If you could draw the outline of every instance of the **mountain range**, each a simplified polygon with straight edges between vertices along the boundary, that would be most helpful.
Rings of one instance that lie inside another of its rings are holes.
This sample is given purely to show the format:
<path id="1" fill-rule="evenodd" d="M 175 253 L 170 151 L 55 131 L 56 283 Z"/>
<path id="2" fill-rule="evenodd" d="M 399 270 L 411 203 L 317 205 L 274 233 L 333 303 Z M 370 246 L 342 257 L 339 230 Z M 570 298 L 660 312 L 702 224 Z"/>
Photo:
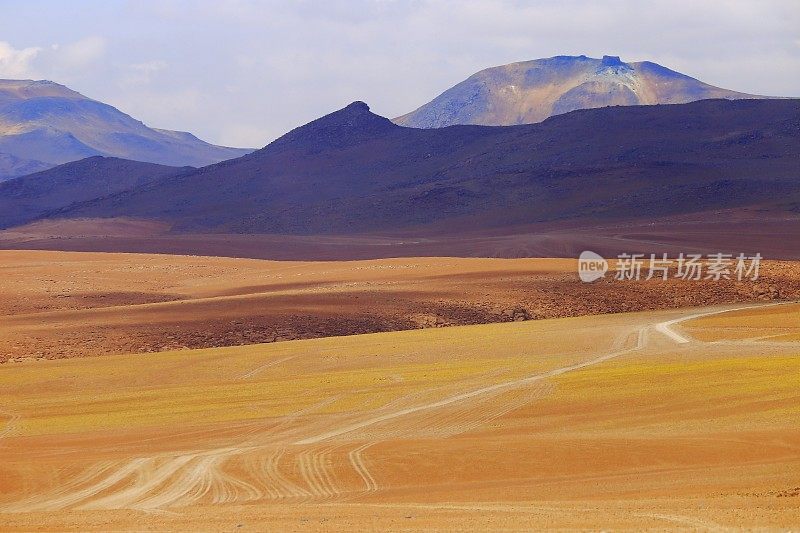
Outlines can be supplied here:
<path id="1" fill-rule="evenodd" d="M 436 128 L 459 124 L 492 125 L 513 125 L 539 122 L 550 116 L 562 114 L 573 110 L 611 106 L 670 104 L 687 103 L 704 99 L 740 99 L 769 98 L 718 88 L 649 61 L 628 63 L 615 56 L 605 56 L 600 59 L 583 56 L 559 56 L 509 64 L 485 69 L 469 77 L 414 111 L 393 120 L 400 125 L 419 128 Z"/>
<path id="2" fill-rule="evenodd" d="M 550 116 L 580 109 L 619 105 L 682 103 L 711 98 L 739 99 L 744 98 L 768 98 L 717 88 L 651 62 L 624 63 L 616 55 L 595 59 L 584 56 L 558 56 L 489 68 L 475 74 L 411 113 L 394 119 L 397 124 L 417 128 L 435 128 L 458 124 L 497 125 L 513 125 L 539 122 Z M 50 81 L 0 80 L 0 180 L 34 173 L 65 163 L 93 156 L 115 157 L 172 166 L 204 166 L 243 155 L 253 150 L 211 145 L 188 133 L 151 128 L 107 104 L 90 99 L 71 89 Z"/>
<path id="3" fill-rule="evenodd" d="M 704 248 L 747 242 L 780 256 L 794 256 L 800 219 L 800 100 L 760 97 L 719 89 L 651 63 L 624 63 L 617 58 L 558 57 L 486 69 L 414 112 L 393 120 L 372 113 L 366 103 L 356 102 L 293 130 L 257 151 L 212 146 L 184 133 L 152 129 L 113 108 L 52 82 L 0 81 L 0 168 L 23 175 L 0 183 L 0 228 L 15 228 L 0 235 L 0 246 L 169 251 L 316 258 L 322 241 L 335 258 L 400 254 L 570 254 L 602 239 L 610 252 L 634 242 L 647 247 L 658 241 Z M 383 240 L 397 237 L 406 251 L 394 251 Z M 722 216 L 736 218 L 735 230 L 724 230 Z"/>
<path id="4" fill-rule="evenodd" d="M 125 217 L 155 221 L 168 225 L 173 233 L 262 233 L 308 235 L 430 231 L 456 233 L 467 228 L 506 229 L 532 223 L 614 222 L 729 209 L 754 208 L 769 212 L 800 213 L 800 100 L 705 100 L 683 105 L 634 106 L 580 110 L 550 118 L 538 124 L 502 127 L 455 126 L 438 129 L 405 128 L 372 113 L 364 102 L 357 102 L 292 131 L 262 149 L 239 158 L 196 169 L 170 170 L 129 190 L 39 213 L 31 212 L 26 218 L 104 218 Z"/>
<path id="5" fill-rule="evenodd" d="M 48 81 L 16 80 L 0 80 L 0 179 L 28 174 L 91 156 L 108 156 L 174 166 L 202 166 L 243 155 L 252 150 L 217 146 L 207 143 L 188 133 L 150 128 L 112 106 L 86 97 L 62 85 Z"/>

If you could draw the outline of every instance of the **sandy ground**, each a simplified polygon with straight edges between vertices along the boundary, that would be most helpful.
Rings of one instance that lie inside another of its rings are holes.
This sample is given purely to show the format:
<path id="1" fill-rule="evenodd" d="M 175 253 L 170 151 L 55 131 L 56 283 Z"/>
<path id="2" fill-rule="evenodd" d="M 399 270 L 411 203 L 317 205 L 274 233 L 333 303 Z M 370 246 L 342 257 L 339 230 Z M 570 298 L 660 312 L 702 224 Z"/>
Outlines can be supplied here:
<path id="1" fill-rule="evenodd" d="M 0 395 L 5 423 L 0 439 L 0 523 L 8 530 L 229 530 L 234 531 L 364 529 L 662 529 L 716 530 L 732 528 L 797 529 L 800 525 L 800 357 L 798 304 L 761 303 L 749 310 L 733 305 L 369 334 L 212 349 L 12 363 L 0 366 Z M 781 330 L 780 340 L 760 337 L 766 323 Z"/>
<path id="2" fill-rule="evenodd" d="M 296 339 L 606 313 L 800 297 L 800 262 L 768 262 L 763 265 L 759 282 L 613 281 L 583 284 L 576 275 L 576 260 L 564 259 L 406 258 L 360 261 L 284 262 L 213 257 L 34 251 L 0 251 L 0 361 L 162 351 L 171 349 L 231 346 Z"/>

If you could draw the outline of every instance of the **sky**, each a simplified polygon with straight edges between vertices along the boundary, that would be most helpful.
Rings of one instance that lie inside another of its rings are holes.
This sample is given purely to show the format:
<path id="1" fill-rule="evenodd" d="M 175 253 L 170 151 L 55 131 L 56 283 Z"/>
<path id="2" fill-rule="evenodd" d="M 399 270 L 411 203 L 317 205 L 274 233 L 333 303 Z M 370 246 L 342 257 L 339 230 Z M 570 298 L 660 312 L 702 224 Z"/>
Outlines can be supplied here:
<path id="1" fill-rule="evenodd" d="M 52 80 L 112 105 L 153 127 L 190 131 L 207 141 L 232 146 L 259 148 L 289 130 L 359 99 L 367 102 L 373 111 L 389 118 L 409 112 L 475 72 L 491 66 L 558 55 L 618 55 L 625 61 L 650 60 L 720 87 L 749 93 L 782 96 L 800 96 L 800 0 L 721 1 L 713 0 L 562 0 L 558 1 L 470 0 L 322 0 L 318 1 L 192 0 L 124 1 L 2 0 L 0 7 L 0 78 Z"/>

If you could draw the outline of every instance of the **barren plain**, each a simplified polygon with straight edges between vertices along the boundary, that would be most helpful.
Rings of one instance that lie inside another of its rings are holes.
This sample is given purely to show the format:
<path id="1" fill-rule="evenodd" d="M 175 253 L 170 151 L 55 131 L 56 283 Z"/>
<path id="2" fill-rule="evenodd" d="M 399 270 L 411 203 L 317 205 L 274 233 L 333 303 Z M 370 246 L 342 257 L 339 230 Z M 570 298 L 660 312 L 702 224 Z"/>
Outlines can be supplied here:
<path id="1" fill-rule="evenodd" d="M 615 297 L 633 309 L 607 314 L 566 305 L 583 297 L 570 260 L 401 259 L 342 263 L 284 263 L 213 258 L 43 252 L 3 252 L 3 343 L 23 347 L 0 367 L 0 528 L 13 531 L 216 530 L 511 529 L 790 529 L 800 527 L 800 319 L 800 304 L 789 302 L 797 266 L 791 263 L 767 263 L 761 289 L 735 284 L 698 284 L 681 295 L 679 285 L 590 284 L 598 309 Z M 364 316 L 411 316 L 435 302 L 433 318 L 457 298 L 462 308 L 483 305 L 500 310 L 485 324 L 429 323 L 402 331 L 358 332 L 264 343 L 213 341 L 208 347 L 158 346 L 159 353 L 120 353 L 113 334 L 99 335 L 81 347 L 82 322 L 97 331 L 144 332 L 151 323 L 155 337 L 162 316 L 193 333 L 232 319 L 255 325 L 246 310 L 261 309 L 269 321 L 288 308 L 293 316 L 345 316 L 360 304 Z M 34 330 L 41 333 L 37 346 L 63 345 L 63 354 L 23 357 Z M 538 293 L 552 295 L 552 313 L 581 314 L 557 318 L 530 315 Z M 638 301 L 671 308 L 635 311 Z M 722 302 L 700 306 L 688 295 Z M 502 314 L 515 306 L 526 309 L 526 315 Z"/>
<path id="2" fill-rule="evenodd" d="M 424 328 L 503 322 L 740 302 L 800 299 L 800 265 L 796 262 L 764 262 L 758 282 L 728 280 L 687 282 L 682 280 L 616 281 L 610 273 L 603 282 L 588 284 L 579 282 L 574 259 L 402 258 L 358 261 L 272 261 L 214 257 L 33 251 L 0 251 L 0 360 L 43 359 L 226 346 Z"/>

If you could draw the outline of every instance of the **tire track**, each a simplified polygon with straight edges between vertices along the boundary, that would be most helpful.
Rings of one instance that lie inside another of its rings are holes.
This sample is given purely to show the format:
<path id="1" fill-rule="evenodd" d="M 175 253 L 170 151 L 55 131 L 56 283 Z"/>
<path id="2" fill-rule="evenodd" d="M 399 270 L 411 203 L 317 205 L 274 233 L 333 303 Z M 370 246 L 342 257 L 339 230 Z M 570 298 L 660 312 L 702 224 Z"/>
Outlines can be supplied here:
<path id="1" fill-rule="evenodd" d="M 326 500 L 341 497 L 343 492 L 335 471 L 333 457 L 338 445 L 318 449 L 315 445 L 347 434 L 352 442 L 367 434 L 367 442 L 346 452 L 347 464 L 360 479 L 360 493 L 374 493 L 380 488 L 363 453 L 390 434 L 399 437 L 429 436 L 443 438 L 474 430 L 546 394 L 550 389 L 549 378 L 595 365 L 640 350 L 650 343 L 649 332 L 654 328 L 679 344 L 685 344 L 670 327 L 693 318 L 761 306 L 749 306 L 694 314 L 662 322 L 645 324 L 633 330 L 623 330 L 614 340 L 608 353 L 586 360 L 550 370 L 481 387 L 473 382 L 486 382 L 485 375 L 454 384 L 418 390 L 394 399 L 367 413 L 346 414 L 337 418 L 324 415 L 302 424 L 302 417 L 338 400 L 342 395 L 333 396 L 279 419 L 269 428 L 255 428 L 236 446 L 173 455 L 135 458 L 124 462 L 104 462 L 90 468 L 46 497 L 26 500 L 6 509 L 14 511 L 50 511 L 62 509 L 115 509 L 124 508 L 152 510 L 209 501 L 216 504 L 265 499 L 303 499 Z M 286 461 L 286 445 L 299 446 L 293 459 L 303 483 L 288 479 L 280 467 Z M 246 465 L 256 465 L 250 472 L 255 479 L 231 474 L 225 468 L 235 456 L 241 456 Z M 289 360 L 285 358 L 253 369 L 238 378 L 247 379 L 267 367 Z M 6 436 L 18 425 L 19 415 L 12 415 L 0 436 Z M 432 394 L 441 395 L 443 389 L 446 396 L 431 400 Z M 392 428 L 381 428 L 388 422 L 392 422 Z"/>
<path id="2" fill-rule="evenodd" d="M 309 491 L 313 497 L 318 498 L 325 499 L 333 495 L 325 488 L 325 483 L 321 478 L 320 473 L 317 469 L 314 452 L 309 449 L 298 454 L 297 458 L 301 476 L 306 483 Z"/>
<path id="3" fill-rule="evenodd" d="M 157 461 L 153 458 L 149 459 L 141 459 L 129 463 L 128 469 L 141 474 L 140 478 L 132 486 L 107 496 L 102 497 L 79 507 L 79 509 L 91 510 L 95 509 L 135 507 L 139 499 L 156 490 L 161 485 L 165 483 L 180 471 L 182 467 L 192 461 L 197 456 L 193 454 L 186 454 L 167 460 L 164 464 L 151 468 L 142 468 L 146 466 L 150 466 Z M 98 494 L 101 490 L 95 490 L 91 496 Z M 105 480 L 98 485 L 105 484 Z"/>
<path id="4" fill-rule="evenodd" d="M 376 492 L 378 489 L 378 485 L 366 464 L 362 455 L 364 451 L 375 444 L 377 442 L 369 442 L 350 451 L 348 455 L 349 460 L 352 467 L 361 478 L 365 485 L 364 492 Z"/>
<path id="5" fill-rule="evenodd" d="M 685 344 L 693 342 L 700 342 L 695 339 L 673 329 L 673 327 L 684 322 L 699 318 L 721 314 L 744 310 L 770 307 L 798 303 L 791 301 L 786 302 L 776 302 L 772 303 L 751 305 L 712 311 L 696 313 L 657 323 L 655 329 L 675 342 L 679 344 Z"/>
<path id="6" fill-rule="evenodd" d="M 711 521 L 705 520 L 699 518 L 681 515 L 653 513 L 636 513 L 636 516 L 650 518 L 654 518 L 667 521 L 672 523 L 690 527 L 696 530 L 719 531 L 730 531 L 735 529 L 733 528 L 726 527 Z"/>
<path id="7" fill-rule="evenodd" d="M 255 368 L 237 377 L 237 379 L 242 380 L 248 379 L 252 377 L 266 369 L 299 357 L 299 355 L 293 355 L 295 356 L 290 356 L 274 361 L 269 362 Z"/>
<path id="8" fill-rule="evenodd" d="M 0 433 L 0 440 L 12 434 L 17 428 L 19 422 L 22 418 L 20 414 L 13 412 L 1 410 L 0 413 L 2 415 L 8 416 L 9 418 L 4 428 Z"/>
<path id="9" fill-rule="evenodd" d="M 342 492 L 338 487 L 331 472 L 332 463 L 331 458 L 331 453 L 333 449 L 329 448 L 316 455 L 316 466 L 325 484 L 328 491 L 332 498 Z"/>
<path id="10" fill-rule="evenodd" d="M 98 494 L 110 488 L 128 478 L 136 474 L 139 469 L 150 460 L 146 458 L 140 458 L 130 461 L 103 479 L 85 488 L 69 493 L 65 491 L 53 498 L 11 507 L 12 511 L 20 512 L 41 511 L 52 511 L 59 510 L 73 506 Z"/>
<path id="11" fill-rule="evenodd" d="M 264 480 L 274 499 L 295 498 L 308 498 L 312 496 L 310 492 L 291 481 L 280 472 L 280 462 L 285 452 L 285 448 L 280 448 L 266 458 L 262 459 L 262 467 L 259 471 L 263 473 L 266 479 Z"/>
<path id="12" fill-rule="evenodd" d="M 456 403 L 482 396 L 497 391 L 511 389 L 598 364 L 640 350 L 646 345 L 649 326 L 640 327 L 638 338 L 635 346 L 631 348 L 620 350 L 586 361 L 562 367 L 538 374 L 511 381 L 496 384 L 445 398 L 438 401 L 404 409 L 368 419 L 327 432 L 302 439 L 293 443 L 299 445 L 316 444 L 367 427 L 386 421 L 423 411 L 436 409 Z"/>
<path id="13" fill-rule="evenodd" d="M 212 502 L 216 504 L 219 503 L 230 503 L 242 501 L 247 502 L 261 500 L 264 496 L 264 492 L 252 484 L 238 478 L 225 471 L 223 462 L 214 465 L 215 474 L 212 478 L 214 483 L 212 489 Z"/>

